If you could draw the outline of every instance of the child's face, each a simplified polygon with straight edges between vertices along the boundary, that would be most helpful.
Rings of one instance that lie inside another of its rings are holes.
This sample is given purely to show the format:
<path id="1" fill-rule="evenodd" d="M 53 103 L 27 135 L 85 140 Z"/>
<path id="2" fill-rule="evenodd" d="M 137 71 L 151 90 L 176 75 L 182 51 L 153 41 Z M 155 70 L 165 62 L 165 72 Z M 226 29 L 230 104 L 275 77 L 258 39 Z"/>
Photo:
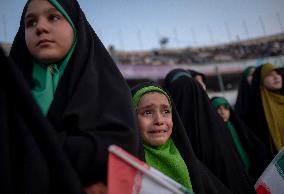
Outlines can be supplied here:
<path id="1" fill-rule="evenodd" d="M 196 75 L 194 78 L 195 80 L 199 82 L 203 89 L 206 90 L 206 86 L 201 75 Z"/>
<path id="2" fill-rule="evenodd" d="M 63 59 L 70 49 L 73 43 L 74 37 L 73 29 L 69 23 L 61 13 L 46 0 L 32 0 L 29 5 L 26 12 L 25 17 L 25 39 L 28 49 L 33 56 L 35 58 L 41 62 L 46 63 L 57 62 L 62 59 Z"/>
<path id="3" fill-rule="evenodd" d="M 263 81 L 263 83 L 264 87 L 268 89 L 269 90 L 276 91 L 281 89 L 282 87 L 282 80 L 283 82 L 281 75 L 276 72 L 277 71 L 273 71 L 271 72 L 266 76 L 265 77 Z"/>
<path id="4" fill-rule="evenodd" d="M 252 68 L 249 73 L 247 77 L 247 81 L 249 84 L 250 86 L 253 78 L 253 74 L 255 70 L 255 68 Z"/>
<path id="5" fill-rule="evenodd" d="M 173 126 L 171 109 L 169 102 L 166 96 L 158 92 L 150 92 L 152 93 L 147 93 L 142 96 L 138 105 L 137 110 L 138 125 L 140 130 L 140 134 L 143 140 L 150 145 L 154 146 L 158 146 L 166 143 L 170 136 L 171 135 Z"/>
<path id="6" fill-rule="evenodd" d="M 226 122 L 229 120 L 230 114 L 230 110 L 229 110 L 223 105 L 222 105 L 218 107 L 217 110 L 218 114 L 221 116 L 225 123 Z"/>

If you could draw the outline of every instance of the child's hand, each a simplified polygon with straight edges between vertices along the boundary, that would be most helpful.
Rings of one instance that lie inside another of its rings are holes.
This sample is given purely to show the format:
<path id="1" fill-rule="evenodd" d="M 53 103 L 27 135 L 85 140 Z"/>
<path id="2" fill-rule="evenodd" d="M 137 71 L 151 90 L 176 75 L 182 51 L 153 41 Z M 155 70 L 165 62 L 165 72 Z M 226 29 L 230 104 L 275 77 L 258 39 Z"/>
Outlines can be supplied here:
<path id="1" fill-rule="evenodd" d="M 95 184 L 94 184 L 87 187 L 85 187 L 85 190 L 86 194 L 107 194 L 107 188 L 105 184 L 100 182 Z"/>

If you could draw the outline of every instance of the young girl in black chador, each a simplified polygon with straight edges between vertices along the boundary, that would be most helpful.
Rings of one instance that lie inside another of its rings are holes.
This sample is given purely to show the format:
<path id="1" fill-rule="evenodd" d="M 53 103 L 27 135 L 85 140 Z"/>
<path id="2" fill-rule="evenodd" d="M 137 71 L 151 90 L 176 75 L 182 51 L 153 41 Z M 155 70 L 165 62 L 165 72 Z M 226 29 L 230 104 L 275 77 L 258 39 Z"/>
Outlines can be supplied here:
<path id="1" fill-rule="evenodd" d="M 231 137 L 227 129 L 225 124 L 211 105 L 209 97 L 199 83 L 191 77 L 187 71 L 182 69 L 175 69 L 168 73 L 165 79 L 165 85 L 172 97 L 174 103 L 180 116 L 197 158 L 207 166 L 219 180 L 232 191 L 236 193 L 254 193 L 255 191 L 250 178 L 244 168 L 237 154 Z"/>
<path id="2" fill-rule="evenodd" d="M 236 149 L 239 156 L 247 171 L 255 181 L 256 181 L 267 166 L 270 162 L 269 160 L 267 151 L 264 145 L 251 131 L 242 121 L 234 111 L 226 99 L 222 97 L 212 97 L 211 102 L 212 106 L 215 108 L 226 124 L 229 131 L 231 135 Z"/>
<path id="3" fill-rule="evenodd" d="M 281 148 L 284 144 L 284 98 L 283 75 L 281 71 L 277 70 L 275 66 L 272 64 L 267 63 L 257 67 L 253 76 L 251 93 L 249 101 L 249 112 L 248 116 L 249 126 L 253 131 L 265 145 L 269 151 L 272 159 L 275 155 Z"/>
<path id="4" fill-rule="evenodd" d="M 168 176 L 175 180 L 188 189 L 192 190 L 196 193 L 205 194 L 231 193 L 195 156 L 190 143 L 174 105 L 168 93 L 157 84 L 151 82 L 147 82 L 136 85 L 132 90 L 133 99 L 132 97 L 133 104 L 136 110 L 137 119 L 141 138 L 143 141 L 143 147 L 146 163 L 154 167 Z"/>
<path id="5" fill-rule="evenodd" d="M 70 158 L 74 168 L 78 174 L 83 185 L 87 187 L 96 183 L 106 183 L 108 146 L 114 144 L 120 146 L 136 156 L 138 152 L 138 134 L 131 103 L 131 94 L 124 79 L 101 42 L 88 22 L 77 1 L 73 0 L 32 0 L 27 2 L 22 14 L 19 29 L 11 48 L 10 57 L 18 66 L 29 84 L 32 93 L 42 112 L 55 129 L 62 146 Z"/>

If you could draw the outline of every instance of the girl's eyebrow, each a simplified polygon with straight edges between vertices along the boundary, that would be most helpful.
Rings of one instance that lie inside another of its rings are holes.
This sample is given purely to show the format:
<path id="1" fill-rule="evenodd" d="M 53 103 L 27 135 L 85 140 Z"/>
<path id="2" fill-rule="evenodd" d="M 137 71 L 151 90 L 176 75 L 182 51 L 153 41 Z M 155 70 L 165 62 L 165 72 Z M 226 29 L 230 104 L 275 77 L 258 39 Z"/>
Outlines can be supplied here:
<path id="1" fill-rule="evenodd" d="M 29 19 L 27 18 L 32 18 L 36 15 L 32 13 L 30 13 L 25 16 L 25 20 Z"/>
<path id="2" fill-rule="evenodd" d="M 138 109 L 141 110 L 153 107 L 154 105 L 155 104 L 151 104 L 144 106 Z"/>
<path id="3" fill-rule="evenodd" d="M 60 13 L 56 8 L 52 7 L 47 9 L 43 12 L 46 13 L 52 13 L 56 12 Z M 25 20 L 29 18 L 35 17 L 37 14 L 32 12 L 30 13 L 29 13 L 25 16 Z"/>
<path id="4" fill-rule="evenodd" d="M 149 108 L 156 106 L 157 105 L 151 104 L 144 106 L 138 109 L 141 110 Z M 164 108 L 169 108 L 170 106 L 166 104 L 160 104 L 162 105 L 158 105 Z"/>
<path id="5" fill-rule="evenodd" d="M 163 104 L 160 106 L 168 108 L 171 106 L 167 104 Z"/>
<path id="6" fill-rule="evenodd" d="M 54 12 L 59 12 L 60 13 L 56 8 L 52 7 L 53 8 L 50 8 L 43 12 L 47 13 Z"/>

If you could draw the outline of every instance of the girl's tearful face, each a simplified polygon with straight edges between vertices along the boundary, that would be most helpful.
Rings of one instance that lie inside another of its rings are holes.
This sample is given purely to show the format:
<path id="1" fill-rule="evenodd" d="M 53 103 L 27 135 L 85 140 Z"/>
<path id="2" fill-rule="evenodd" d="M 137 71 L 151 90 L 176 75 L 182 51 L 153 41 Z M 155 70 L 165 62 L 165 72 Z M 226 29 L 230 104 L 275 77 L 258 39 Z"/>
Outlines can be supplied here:
<path id="1" fill-rule="evenodd" d="M 137 112 L 138 124 L 143 141 L 150 145 L 154 146 L 158 146 L 166 143 L 172 133 L 173 125 L 171 107 L 169 102 L 166 96 L 158 92 L 151 92 L 143 95 L 141 98 L 137 108 Z"/>

